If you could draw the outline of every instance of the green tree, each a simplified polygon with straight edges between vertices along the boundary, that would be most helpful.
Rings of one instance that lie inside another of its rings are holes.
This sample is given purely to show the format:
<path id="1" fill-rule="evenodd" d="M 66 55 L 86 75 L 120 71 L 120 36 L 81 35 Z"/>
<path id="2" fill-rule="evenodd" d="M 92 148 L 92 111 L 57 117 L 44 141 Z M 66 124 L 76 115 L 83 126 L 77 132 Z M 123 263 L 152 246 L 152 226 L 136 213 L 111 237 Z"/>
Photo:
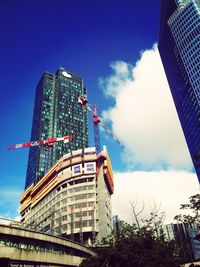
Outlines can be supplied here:
<path id="1" fill-rule="evenodd" d="M 180 262 L 179 251 L 175 245 L 173 241 L 165 241 L 163 231 L 162 233 L 161 221 L 156 219 L 158 216 L 152 212 L 150 220 L 144 220 L 142 226 L 138 227 L 138 225 L 136 224 L 131 225 L 121 220 L 118 234 L 114 232 L 109 236 L 103 240 L 102 239 L 101 247 L 98 248 L 96 256 L 86 259 L 81 263 L 80 267 L 126 267 L 168 267 L 172 267 L 179 266 Z"/>
<path id="2" fill-rule="evenodd" d="M 200 213 L 199 215 L 200 207 L 200 194 L 197 194 L 190 197 L 189 198 L 189 203 L 185 204 L 181 204 L 180 208 L 181 210 L 185 210 L 189 211 L 189 214 L 185 215 L 186 214 L 180 214 L 175 216 L 174 219 L 178 221 L 179 222 L 187 224 L 194 227 L 200 228 Z"/>

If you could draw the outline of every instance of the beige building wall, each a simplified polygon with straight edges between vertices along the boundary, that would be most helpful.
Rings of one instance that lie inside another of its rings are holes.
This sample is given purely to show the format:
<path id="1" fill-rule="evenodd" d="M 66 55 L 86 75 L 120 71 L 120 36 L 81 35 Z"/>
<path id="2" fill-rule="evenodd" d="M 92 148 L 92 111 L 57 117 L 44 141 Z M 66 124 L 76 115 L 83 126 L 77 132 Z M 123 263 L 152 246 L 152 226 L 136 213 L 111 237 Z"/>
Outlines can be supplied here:
<path id="1" fill-rule="evenodd" d="M 93 245 L 104 237 L 111 233 L 112 226 L 111 197 L 113 190 L 113 177 L 111 165 L 106 147 L 100 154 L 96 154 L 95 148 L 87 148 L 83 150 L 77 150 L 62 157 L 45 175 L 38 183 L 29 187 L 22 196 L 21 201 L 21 221 L 25 227 L 55 235 L 63 236 L 84 244 Z"/>

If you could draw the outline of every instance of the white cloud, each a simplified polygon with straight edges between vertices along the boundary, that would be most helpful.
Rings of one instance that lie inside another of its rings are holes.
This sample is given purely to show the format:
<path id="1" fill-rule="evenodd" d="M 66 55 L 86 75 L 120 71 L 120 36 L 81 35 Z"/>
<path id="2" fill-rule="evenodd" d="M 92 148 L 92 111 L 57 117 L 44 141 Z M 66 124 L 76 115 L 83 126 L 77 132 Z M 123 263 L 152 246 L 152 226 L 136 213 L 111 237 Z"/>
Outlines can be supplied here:
<path id="1" fill-rule="evenodd" d="M 190 196 L 199 193 L 199 186 L 196 174 L 190 172 L 193 166 L 191 160 L 171 95 L 159 54 L 156 44 L 152 49 L 141 52 L 141 56 L 134 66 L 128 63 L 121 61 L 112 62 L 111 66 L 113 74 L 104 78 L 100 78 L 100 86 L 103 90 L 106 97 L 111 98 L 115 101 L 115 105 L 111 108 L 103 112 L 104 119 L 110 121 L 115 134 L 125 146 L 123 158 L 128 167 L 131 166 L 130 170 L 141 170 L 133 172 L 115 173 L 115 191 L 112 198 L 113 210 L 113 214 L 118 214 L 121 219 L 131 222 L 132 220 L 131 206 L 130 202 L 138 202 L 138 211 L 144 201 L 145 209 L 140 217 L 148 216 L 154 205 L 161 206 L 160 210 L 166 213 L 166 223 L 172 222 L 175 215 L 181 213 L 180 208 L 180 203 L 187 203 Z"/>
<path id="2" fill-rule="evenodd" d="M 3 187 L 2 188 L 0 198 L 0 218 L 5 218 L 14 220 L 18 218 L 19 214 L 19 208 L 20 198 L 22 194 L 22 189 L 6 187 L 7 186 Z"/>
<path id="3" fill-rule="evenodd" d="M 118 214 L 121 219 L 129 222 L 133 222 L 131 210 L 131 201 L 134 203 L 138 202 L 138 205 L 136 207 L 136 211 L 140 211 L 143 202 L 145 208 L 143 213 L 141 214 L 140 218 L 145 218 L 143 217 L 148 216 L 150 211 L 152 211 L 154 204 L 155 203 L 158 208 L 161 204 L 160 211 L 166 213 L 165 223 L 172 223 L 174 216 L 181 213 L 180 209 L 180 204 L 188 203 L 188 198 L 193 195 L 199 193 L 199 187 L 198 180 L 195 174 L 190 172 L 182 171 L 166 171 L 154 172 L 136 171 L 138 172 L 116 173 L 114 175 L 115 190 L 112 199 L 112 203 L 113 215 Z"/>
<path id="4" fill-rule="evenodd" d="M 100 85 L 103 89 L 106 96 L 111 97 L 115 100 L 115 106 L 103 112 L 103 118 L 111 121 L 113 130 L 116 135 L 125 144 L 124 161 L 130 164 L 134 167 L 146 168 L 152 170 L 165 168 L 166 169 L 191 169 L 192 164 L 174 105 L 165 75 L 158 51 L 157 46 L 155 45 L 151 50 L 142 51 L 140 61 L 139 59 L 134 67 L 125 62 L 117 61 L 111 64 L 114 73 L 108 77 L 100 79 Z"/>

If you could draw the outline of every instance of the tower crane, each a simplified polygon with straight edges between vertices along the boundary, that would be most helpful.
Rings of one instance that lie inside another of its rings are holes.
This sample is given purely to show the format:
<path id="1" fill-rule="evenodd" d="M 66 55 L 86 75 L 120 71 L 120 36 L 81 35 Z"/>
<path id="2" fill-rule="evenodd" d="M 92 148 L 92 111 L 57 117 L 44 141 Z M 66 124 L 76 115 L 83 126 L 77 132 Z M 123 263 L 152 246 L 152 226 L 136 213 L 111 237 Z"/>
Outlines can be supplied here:
<path id="1" fill-rule="evenodd" d="M 96 105 L 94 105 L 94 109 L 92 110 L 88 103 L 87 99 L 86 99 L 81 96 L 79 96 L 78 99 L 78 103 L 82 104 L 81 105 L 86 107 L 89 113 L 90 113 L 93 115 L 94 133 L 94 138 L 95 146 L 97 153 L 100 153 L 101 149 L 100 144 L 99 124 L 100 122 L 101 124 L 101 125 L 107 134 L 109 134 L 122 148 L 123 146 L 121 143 L 109 128 L 104 122 L 98 115 L 97 109 Z"/>
<path id="2" fill-rule="evenodd" d="M 21 148 L 37 146 L 50 147 L 54 146 L 53 145 L 53 143 L 57 142 L 64 141 L 64 143 L 66 143 L 74 137 L 71 136 L 63 136 L 65 137 L 60 137 L 48 138 L 44 140 L 32 141 L 24 143 L 13 145 L 8 147 L 8 150 L 13 150 Z"/>
<path id="3" fill-rule="evenodd" d="M 44 163 L 44 168 L 45 172 L 49 169 L 51 162 L 51 149 L 49 148 L 53 148 L 53 143 L 57 142 L 61 142 L 62 141 L 65 143 L 69 142 L 73 137 L 71 136 L 66 136 L 62 137 L 58 137 L 48 138 L 44 140 L 32 141 L 24 143 L 13 145 L 8 147 L 8 150 L 13 150 L 21 148 L 31 147 L 40 146 L 45 148 L 45 157 L 46 159 Z"/>

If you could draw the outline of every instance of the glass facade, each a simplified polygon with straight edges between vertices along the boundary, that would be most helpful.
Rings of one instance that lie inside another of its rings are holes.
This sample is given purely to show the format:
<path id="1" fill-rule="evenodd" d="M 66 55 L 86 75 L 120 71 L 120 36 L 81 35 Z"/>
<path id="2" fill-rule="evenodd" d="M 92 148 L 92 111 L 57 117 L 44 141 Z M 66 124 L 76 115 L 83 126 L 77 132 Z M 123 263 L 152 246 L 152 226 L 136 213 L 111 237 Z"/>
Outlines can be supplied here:
<path id="1" fill-rule="evenodd" d="M 190 227 L 189 225 L 180 223 L 181 224 L 171 224 L 163 225 L 162 229 L 165 235 L 165 239 L 169 241 L 174 239 L 175 244 L 177 244 L 182 251 L 182 256 L 186 261 L 190 261 L 199 259 L 200 257 L 200 243 L 199 241 L 195 239 L 195 237 L 199 231 L 199 229 Z"/>
<path id="2" fill-rule="evenodd" d="M 198 259 L 200 259 L 200 244 L 199 240 L 196 240 L 195 238 L 199 231 L 199 229 L 197 228 L 189 228 L 187 229 L 188 233 L 189 237 L 190 237 L 192 249 L 194 258 L 197 260 Z"/>
<path id="3" fill-rule="evenodd" d="M 159 39 L 158 47 L 164 67 L 176 108 L 182 127 L 185 137 L 194 165 L 199 181 L 200 179 L 200 2 L 197 0 L 180 1 L 170 0 L 161 0 L 161 13 Z"/>
<path id="4" fill-rule="evenodd" d="M 29 153 L 25 189 L 32 183 L 36 183 L 57 160 L 65 154 L 72 151 L 88 147 L 88 129 L 87 110 L 83 109 L 77 100 L 80 95 L 86 98 L 86 90 L 84 86 L 83 79 L 71 73 L 66 71 L 62 68 L 59 68 L 55 74 L 49 72 L 45 72 L 37 85 L 36 90 L 32 129 L 31 136 L 31 140 L 42 140 L 53 137 L 63 137 L 71 134 L 74 138 L 67 143 L 61 142 L 54 143 L 53 148 L 37 147 L 31 147 Z"/>

